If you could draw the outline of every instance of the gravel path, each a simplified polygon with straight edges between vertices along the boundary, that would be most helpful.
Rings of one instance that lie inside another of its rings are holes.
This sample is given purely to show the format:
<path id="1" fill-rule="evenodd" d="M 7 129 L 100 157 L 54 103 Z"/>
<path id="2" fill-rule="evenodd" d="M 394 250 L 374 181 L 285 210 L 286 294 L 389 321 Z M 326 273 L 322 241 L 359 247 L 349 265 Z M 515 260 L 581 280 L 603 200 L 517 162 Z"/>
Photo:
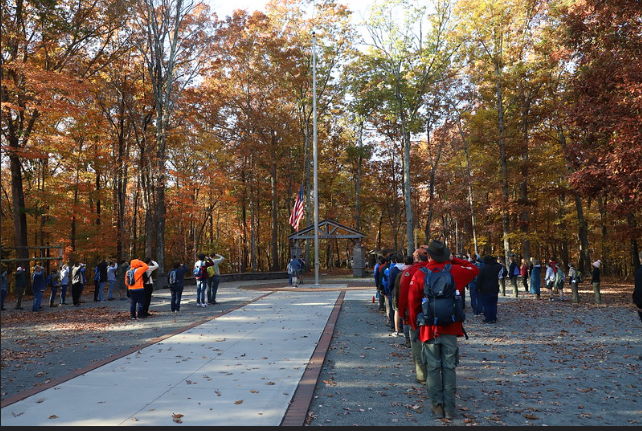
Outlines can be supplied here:
<path id="1" fill-rule="evenodd" d="M 500 298 L 497 325 L 482 324 L 479 317 L 469 316 L 465 327 L 470 339 L 460 338 L 460 364 L 457 370 L 458 413 L 453 421 L 434 419 L 430 411 L 425 388 L 415 381 L 410 349 L 403 345 L 404 337 L 392 337 L 384 323 L 385 316 L 368 300 L 344 302 L 332 342 L 332 347 L 327 356 L 308 415 L 309 424 L 315 426 L 423 426 L 427 425 L 490 426 L 581 426 L 639 426 L 642 422 L 642 349 L 641 340 L 642 326 L 632 307 L 577 305 L 567 302 L 552 302 L 526 297 L 519 300 Z"/>

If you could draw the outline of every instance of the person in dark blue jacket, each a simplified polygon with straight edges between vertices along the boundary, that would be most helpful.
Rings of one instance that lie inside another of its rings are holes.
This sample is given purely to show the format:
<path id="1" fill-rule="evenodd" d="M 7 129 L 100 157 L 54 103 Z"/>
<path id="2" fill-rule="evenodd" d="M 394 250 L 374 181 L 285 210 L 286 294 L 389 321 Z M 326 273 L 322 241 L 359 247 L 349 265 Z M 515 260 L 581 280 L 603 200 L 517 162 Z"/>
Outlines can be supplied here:
<path id="1" fill-rule="evenodd" d="M 403 257 L 397 253 L 395 253 L 391 256 L 390 265 L 387 269 L 387 274 L 384 274 L 385 278 L 385 284 L 384 289 L 386 297 L 388 319 L 392 331 L 396 331 L 395 336 L 399 336 L 395 323 L 395 315 L 393 303 L 394 284 L 398 274 L 402 269 L 404 265 L 403 262 Z"/>
<path id="2" fill-rule="evenodd" d="M 477 292 L 481 304 L 484 317 L 483 323 L 497 323 L 497 306 L 500 289 L 498 275 L 503 267 L 499 262 L 490 255 L 486 255 L 477 277 Z"/>
<path id="3" fill-rule="evenodd" d="M 178 262 L 174 262 L 172 269 L 168 274 L 168 284 L 170 289 L 171 295 L 170 307 L 172 312 L 176 313 L 180 311 L 180 304 L 184 287 L 184 276 L 190 270 L 187 266 Z"/>
<path id="4" fill-rule="evenodd" d="M 32 309 L 33 312 L 41 311 L 41 305 L 43 294 L 46 288 L 46 278 L 44 268 L 38 265 L 34 266 L 34 272 L 32 276 L 32 286 L 34 298 Z"/>

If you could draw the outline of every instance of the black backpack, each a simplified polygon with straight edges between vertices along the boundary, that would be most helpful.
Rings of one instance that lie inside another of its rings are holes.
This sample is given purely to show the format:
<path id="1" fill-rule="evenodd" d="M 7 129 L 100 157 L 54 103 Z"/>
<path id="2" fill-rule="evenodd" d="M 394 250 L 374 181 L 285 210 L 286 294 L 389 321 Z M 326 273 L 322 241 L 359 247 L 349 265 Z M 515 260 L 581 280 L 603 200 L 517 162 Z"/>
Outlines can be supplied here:
<path id="1" fill-rule="evenodd" d="M 178 282 L 175 269 L 173 269 L 169 272 L 168 277 L 168 284 L 171 286 L 177 285 Z"/>
<path id="2" fill-rule="evenodd" d="M 136 283 L 135 276 L 136 270 L 139 268 L 132 268 L 127 271 L 126 276 L 127 285 L 130 286 L 132 286 Z"/>
<path id="3" fill-rule="evenodd" d="M 440 326 L 450 324 L 454 322 L 465 322 L 464 302 L 462 297 L 456 289 L 454 281 L 450 272 L 452 266 L 449 262 L 442 270 L 437 270 L 433 272 L 424 267 L 419 268 L 425 273 L 424 288 L 424 297 L 422 301 L 422 312 L 417 316 L 418 325 L 435 325 Z"/>

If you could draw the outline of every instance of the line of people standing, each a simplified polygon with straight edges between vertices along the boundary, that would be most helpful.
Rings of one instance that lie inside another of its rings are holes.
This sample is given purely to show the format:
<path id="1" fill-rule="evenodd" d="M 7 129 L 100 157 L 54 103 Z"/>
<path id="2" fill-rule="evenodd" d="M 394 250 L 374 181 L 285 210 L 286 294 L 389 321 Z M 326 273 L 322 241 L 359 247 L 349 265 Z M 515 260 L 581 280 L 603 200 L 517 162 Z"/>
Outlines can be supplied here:
<path id="1" fill-rule="evenodd" d="M 194 275 L 196 279 L 197 307 L 204 307 L 217 304 L 216 298 L 220 281 L 220 264 L 226 259 L 218 253 L 211 253 L 215 256 L 214 258 L 204 253 L 199 253 L 198 258 L 194 265 Z"/>
<path id="2" fill-rule="evenodd" d="M 418 325 L 417 319 L 422 310 L 422 303 L 424 296 L 424 272 L 419 270 L 425 267 L 431 271 L 442 271 L 447 264 L 458 293 L 463 297 L 465 288 L 479 273 L 479 268 L 471 261 L 453 256 L 443 242 L 435 240 L 427 246 L 421 246 L 413 252 L 412 259 L 404 260 L 397 252 L 387 257 L 380 257 L 375 269 L 375 283 L 380 300 L 378 309 L 386 314 L 386 324 L 398 334 L 399 327 L 395 319 L 399 319 L 404 328 L 404 334 L 407 338 L 415 368 L 415 378 L 421 384 L 425 384 L 430 401 L 430 408 L 436 418 L 453 419 L 456 413 L 456 376 L 455 369 L 459 363 L 459 355 L 458 338 L 465 335 L 462 322 L 457 321 L 444 325 Z M 497 273 L 494 281 L 498 285 Z"/>
<path id="3" fill-rule="evenodd" d="M 93 273 L 94 288 L 93 296 L 94 302 L 103 302 L 107 300 L 131 300 L 132 318 L 144 318 L 153 315 L 149 312 L 154 289 L 154 271 L 159 268 L 158 263 L 149 256 L 142 260 L 136 258 L 131 261 L 123 259 L 118 263 L 99 258 L 94 268 Z M 31 277 L 34 296 L 32 311 L 41 311 L 44 293 L 48 287 L 50 289 L 49 306 L 67 305 L 68 294 L 71 293 L 72 304 L 78 308 L 81 303 L 81 298 L 87 282 L 87 265 L 77 261 L 53 269 L 48 277 L 42 265 L 35 265 Z M 211 257 L 201 253 L 195 267 L 203 266 L 206 270 L 202 280 L 197 280 L 197 306 L 204 307 L 208 304 L 217 304 L 217 295 L 220 282 L 220 264 L 226 259 L 218 253 Z M 179 312 L 185 275 L 189 270 L 184 264 L 175 262 L 170 272 L 176 270 L 170 284 L 168 275 L 168 284 L 171 292 L 170 311 Z M 27 283 L 27 274 L 24 268 L 18 267 L 15 273 L 16 309 L 23 310 L 22 302 Z M 126 274 L 130 268 L 142 268 L 141 262 L 147 265 L 145 271 L 135 271 L 142 276 L 130 285 L 126 281 Z M 9 272 L 5 269 L 2 273 L 2 307 L 3 311 L 9 288 Z"/>
<path id="4" fill-rule="evenodd" d="M 537 259 L 531 259 L 530 263 L 523 259 L 520 264 L 512 257 L 507 268 L 502 257 L 487 255 L 482 260 L 479 255 L 474 259 L 453 256 L 441 241 L 432 241 L 430 246 L 421 246 L 413 253 L 412 260 L 404 261 L 395 253 L 379 258 L 373 270 L 379 309 L 386 317 L 386 325 L 396 334 L 399 330 L 396 318 L 408 328 L 409 338 L 416 378 L 419 383 L 426 385 L 431 404 L 431 410 L 437 418 L 453 418 L 455 414 L 455 398 L 456 378 L 455 369 L 459 362 L 458 337 L 465 336 L 461 322 L 455 322 L 445 325 L 419 325 L 416 318 L 422 311 L 422 300 L 424 296 L 424 273 L 418 269 L 425 267 L 433 271 L 442 270 L 448 265 L 457 290 L 463 296 L 467 286 L 470 292 L 471 306 L 474 314 L 483 313 L 483 323 L 492 324 L 497 322 L 497 306 L 500 293 L 506 296 L 505 283 L 510 282 L 517 299 L 520 288 L 540 298 L 541 266 Z M 581 278 L 574 264 L 570 263 L 567 277 L 561 263 L 552 260 L 546 264 L 553 276 L 553 287 L 559 291 L 560 299 L 564 299 L 564 282 L 568 279 L 574 290 L 573 301 L 579 300 L 576 291 Z M 595 293 L 595 302 L 600 303 L 599 290 L 601 261 L 597 260 L 592 265 L 591 280 Z M 552 278 L 546 273 L 544 280 Z M 390 286 L 394 286 L 391 299 Z"/>

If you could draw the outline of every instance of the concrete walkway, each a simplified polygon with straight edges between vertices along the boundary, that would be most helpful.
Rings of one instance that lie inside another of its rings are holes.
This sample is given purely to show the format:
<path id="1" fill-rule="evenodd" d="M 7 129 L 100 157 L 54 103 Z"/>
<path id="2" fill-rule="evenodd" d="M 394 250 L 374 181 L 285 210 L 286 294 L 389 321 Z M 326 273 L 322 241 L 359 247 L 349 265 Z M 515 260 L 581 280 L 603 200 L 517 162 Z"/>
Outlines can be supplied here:
<path id="1" fill-rule="evenodd" d="M 338 290 L 298 291 L 294 289 L 265 293 L 245 305 L 209 321 L 171 336 L 150 346 L 134 350 L 50 388 L 2 408 L 1 421 L 3 426 L 117 426 L 121 425 L 256 426 L 303 425 L 320 367 L 332 334 L 332 328 L 344 293 Z"/>

